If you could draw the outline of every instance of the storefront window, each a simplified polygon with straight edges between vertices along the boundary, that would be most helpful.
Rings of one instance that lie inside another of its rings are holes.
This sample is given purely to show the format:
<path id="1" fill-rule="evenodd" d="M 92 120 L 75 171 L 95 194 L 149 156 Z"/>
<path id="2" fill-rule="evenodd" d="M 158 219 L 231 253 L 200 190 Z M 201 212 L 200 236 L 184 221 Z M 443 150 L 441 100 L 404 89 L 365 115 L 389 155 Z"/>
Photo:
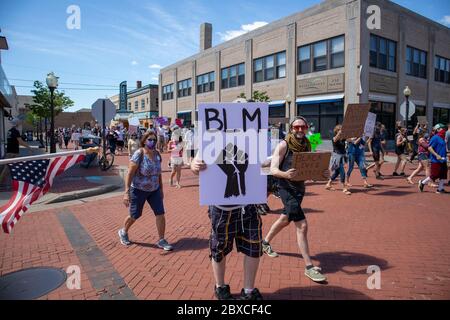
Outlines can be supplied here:
<path id="1" fill-rule="evenodd" d="M 440 108 L 434 108 L 433 111 L 433 124 L 441 123 L 445 125 L 449 123 L 450 123 L 450 109 Z"/>
<path id="2" fill-rule="evenodd" d="M 307 120 L 309 124 L 315 127 L 315 133 L 321 133 L 321 137 L 324 139 L 331 139 L 333 136 L 333 131 L 334 127 L 338 124 L 342 124 L 343 120 L 344 106 L 343 101 L 338 101 L 336 102 L 321 103 L 309 104 L 299 104 L 297 107 L 297 115 L 304 116 Z"/>
<path id="3" fill-rule="evenodd" d="M 385 125 L 387 132 L 387 139 L 394 139 L 395 133 L 395 112 L 396 104 L 392 103 L 379 102 L 375 102 L 371 101 L 371 107 L 370 112 L 377 114 L 377 122 L 380 122 Z"/>

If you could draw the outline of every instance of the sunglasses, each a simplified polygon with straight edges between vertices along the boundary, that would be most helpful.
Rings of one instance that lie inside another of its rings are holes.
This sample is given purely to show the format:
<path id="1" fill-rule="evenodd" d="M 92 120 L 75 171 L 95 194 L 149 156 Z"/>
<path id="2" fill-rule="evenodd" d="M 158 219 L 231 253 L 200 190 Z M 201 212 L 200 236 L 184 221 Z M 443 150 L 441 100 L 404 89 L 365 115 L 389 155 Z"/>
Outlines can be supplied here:
<path id="1" fill-rule="evenodd" d="M 301 129 L 303 130 L 307 130 L 308 128 L 308 126 L 306 125 L 302 125 L 298 126 L 292 126 L 293 129 L 297 131 Z"/>

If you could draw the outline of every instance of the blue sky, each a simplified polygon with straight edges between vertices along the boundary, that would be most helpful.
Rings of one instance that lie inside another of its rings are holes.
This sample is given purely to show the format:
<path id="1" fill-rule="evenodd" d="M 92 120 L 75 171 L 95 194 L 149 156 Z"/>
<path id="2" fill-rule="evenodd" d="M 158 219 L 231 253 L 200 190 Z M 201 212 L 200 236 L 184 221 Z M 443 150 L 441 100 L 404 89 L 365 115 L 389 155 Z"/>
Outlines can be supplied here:
<path id="1" fill-rule="evenodd" d="M 9 51 L 2 51 L 2 65 L 11 84 L 16 85 L 19 94 L 30 94 L 31 79 L 45 81 L 46 74 L 53 70 L 60 78 L 60 87 L 76 102 L 70 111 L 88 107 L 99 98 L 118 94 L 118 84 L 126 79 L 130 88 L 135 87 L 136 80 L 141 80 L 143 84 L 156 83 L 159 69 L 198 52 L 199 40 L 199 25 L 204 22 L 213 23 L 213 45 L 223 42 L 228 36 L 238 34 L 264 22 L 269 23 L 309 7 L 320 2 L 320 0 L 284 0 L 270 1 L 260 0 L 250 1 L 234 0 L 222 1 L 212 0 L 184 1 L 162 0 L 143 1 L 127 0 L 94 1 L 78 0 L 42 0 L 38 1 L 24 0 L 0 1 L 0 21 L 1 35 L 6 36 L 9 44 Z M 396 0 L 395 2 L 427 17 L 450 26 L 450 0 Z M 66 26 L 66 21 L 69 15 L 66 11 L 70 5 L 78 5 L 81 11 L 81 30 L 69 30 Z"/>

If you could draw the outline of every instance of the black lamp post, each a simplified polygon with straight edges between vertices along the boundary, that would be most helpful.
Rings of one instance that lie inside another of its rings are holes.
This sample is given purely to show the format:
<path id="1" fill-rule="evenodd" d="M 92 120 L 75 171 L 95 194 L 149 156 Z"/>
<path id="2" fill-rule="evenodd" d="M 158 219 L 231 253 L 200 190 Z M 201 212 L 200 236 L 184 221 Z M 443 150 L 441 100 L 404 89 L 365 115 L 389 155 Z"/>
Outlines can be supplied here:
<path id="1" fill-rule="evenodd" d="M 58 79 L 53 72 L 52 72 L 47 75 L 46 82 L 51 94 L 51 112 L 50 133 L 50 153 L 56 153 L 55 133 L 54 122 L 54 90 L 57 88 L 58 84 Z"/>
<path id="2" fill-rule="evenodd" d="M 408 135 L 409 133 L 408 125 L 409 113 L 409 98 L 411 94 L 411 91 L 409 87 L 407 85 L 403 92 L 406 100 L 406 115 L 405 124 L 407 132 Z"/>

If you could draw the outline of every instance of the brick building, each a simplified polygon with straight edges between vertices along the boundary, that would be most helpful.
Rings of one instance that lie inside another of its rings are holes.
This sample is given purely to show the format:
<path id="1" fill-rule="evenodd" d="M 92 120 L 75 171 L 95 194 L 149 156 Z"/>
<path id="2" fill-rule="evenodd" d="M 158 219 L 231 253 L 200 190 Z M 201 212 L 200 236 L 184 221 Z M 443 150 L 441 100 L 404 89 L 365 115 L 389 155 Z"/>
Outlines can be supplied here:
<path id="1" fill-rule="evenodd" d="M 390 139 L 394 137 L 396 121 L 401 119 L 400 106 L 405 100 L 403 90 L 408 85 L 412 92 L 410 100 L 417 108 L 410 124 L 415 123 L 415 116 L 426 115 L 430 123 L 450 121 L 450 29 L 394 3 L 384 0 L 327 0 L 306 10 L 289 16 L 219 45 L 212 47 L 212 26 L 205 23 L 200 28 L 200 53 L 163 68 L 160 72 L 159 85 L 160 114 L 172 118 L 183 118 L 189 121 L 195 120 L 197 104 L 204 102 L 230 102 L 243 92 L 249 98 L 255 90 L 266 91 L 271 99 L 269 115 L 272 120 L 281 117 L 293 117 L 300 114 L 306 116 L 325 138 L 330 138 L 333 127 L 342 121 L 346 105 L 350 103 L 371 103 L 371 109 L 387 127 Z M 368 19 L 374 16 L 367 8 L 374 5 L 380 8 L 381 28 L 371 30 L 368 26 Z"/>

